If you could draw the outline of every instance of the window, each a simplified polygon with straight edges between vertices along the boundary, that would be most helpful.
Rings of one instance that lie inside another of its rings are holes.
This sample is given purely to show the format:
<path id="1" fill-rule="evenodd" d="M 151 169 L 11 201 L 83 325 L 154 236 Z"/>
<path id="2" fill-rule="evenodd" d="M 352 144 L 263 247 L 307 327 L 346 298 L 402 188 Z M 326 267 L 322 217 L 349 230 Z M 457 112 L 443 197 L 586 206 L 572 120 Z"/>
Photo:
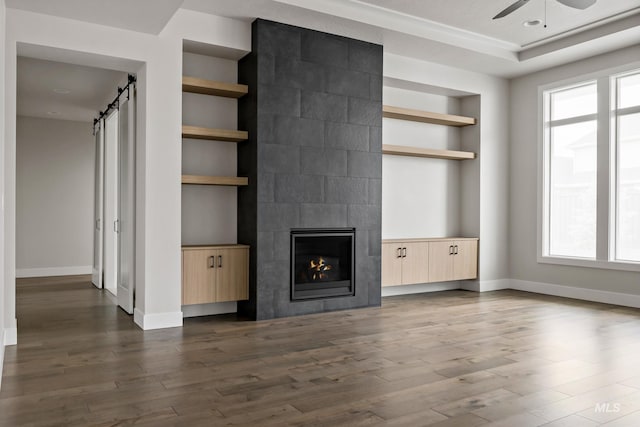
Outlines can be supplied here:
<path id="1" fill-rule="evenodd" d="M 616 102 L 615 115 L 616 123 L 615 138 L 617 173 L 615 185 L 616 214 L 615 259 L 622 261 L 640 262 L 640 73 L 617 77 L 615 83 Z"/>
<path id="2" fill-rule="evenodd" d="M 543 91 L 543 128 L 541 261 L 567 264 L 618 268 L 625 263 L 630 270 L 640 269 L 640 70 L 620 75 L 606 76 L 572 85 Z"/>

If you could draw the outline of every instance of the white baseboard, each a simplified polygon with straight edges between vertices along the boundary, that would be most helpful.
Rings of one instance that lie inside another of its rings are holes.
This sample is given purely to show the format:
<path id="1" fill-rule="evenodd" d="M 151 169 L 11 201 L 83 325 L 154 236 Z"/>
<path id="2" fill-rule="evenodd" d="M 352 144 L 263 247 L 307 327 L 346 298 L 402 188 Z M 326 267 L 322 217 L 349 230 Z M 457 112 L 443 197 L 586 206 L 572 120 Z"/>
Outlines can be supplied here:
<path id="1" fill-rule="evenodd" d="M 382 287 L 382 297 L 413 294 L 431 292 L 436 292 L 449 290 L 460 289 L 460 282 L 455 281 L 451 282 L 430 283 L 395 286 L 390 286 Z"/>
<path id="2" fill-rule="evenodd" d="M 46 277 L 55 276 L 87 275 L 92 274 L 93 266 L 70 266 L 68 267 L 58 267 L 36 268 L 16 269 L 16 278 Z"/>
<path id="3" fill-rule="evenodd" d="M 183 318 L 195 317 L 213 315 L 235 313 L 237 312 L 237 302 L 233 301 L 228 302 L 224 302 L 208 304 L 199 304 L 182 306 L 182 312 Z"/>
<path id="4" fill-rule="evenodd" d="M 0 329 L 0 389 L 1 391 L 2 382 L 2 378 L 4 358 L 5 349 L 4 340 L 5 333 L 4 329 Z"/>
<path id="5" fill-rule="evenodd" d="M 3 342 L 5 346 L 17 345 L 17 319 L 13 319 L 7 326 L 4 331 L 4 337 Z"/>
<path id="6" fill-rule="evenodd" d="M 464 290 L 472 291 L 477 292 L 486 292 L 498 290 L 509 289 L 511 284 L 509 279 L 499 279 L 495 280 L 484 280 L 480 281 L 476 280 L 471 281 L 469 280 L 460 282 L 460 288 Z"/>
<path id="7" fill-rule="evenodd" d="M 636 295 L 575 287 L 553 284 L 512 279 L 510 285 L 511 289 L 536 293 L 596 302 L 636 308 L 640 308 L 640 295 Z"/>
<path id="8" fill-rule="evenodd" d="M 134 310 L 134 321 L 142 330 L 148 330 L 178 327 L 182 327 L 183 323 L 183 316 L 182 312 L 171 312 L 147 314 L 136 308 Z"/>

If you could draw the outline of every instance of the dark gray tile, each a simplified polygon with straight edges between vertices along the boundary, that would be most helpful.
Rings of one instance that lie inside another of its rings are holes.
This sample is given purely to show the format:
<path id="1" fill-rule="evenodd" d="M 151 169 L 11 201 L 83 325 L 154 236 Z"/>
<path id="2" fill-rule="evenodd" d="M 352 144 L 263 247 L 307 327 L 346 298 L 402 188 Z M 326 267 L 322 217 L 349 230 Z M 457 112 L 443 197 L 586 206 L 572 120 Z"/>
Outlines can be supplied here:
<path id="1" fill-rule="evenodd" d="M 275 116 L 274 133 L 275 141 L 279 144 L 288 145 L 305 146 L 324 147 L 324 122 L 320 120 L 307 119 L 303 118 L 284 116 Z"/>
<path id="2" fill-rule="evenodd" d="M 257 249 L 256 254 L 258 261 L 258 265 L 264 262 L 268 262 L 273 260 L 274 256 L 274 232 L 257 232 L 257 241 L 256 245 Z"/>
<path id="3" fill-rule="evenodd" d="M 275 143 L 274 122 L 276 116 L 269 114 L 260 114 L 257 119 L 257 131 L 259 132 L 254 132 L 256 140 L 261 144 L 270 144 Z"/>
<path id="4" fill-rule="evenodd" d="M 298 147 L 275 144 L 261 144 L 259 147 L 258 159 L 260 172 L 265 173 L 297 173 L 301 170 L 299 168 L 300 162 L 300 150 Z"/>
<path id="5" fill-rule="evenodd" d="M 380 101 L 373 101 L 356 98 L 349 98 L 349 103 L 348 111 L 349 123 L 356 124 L 360 124 L 372 126 L 381 126 L 382 122 L 382 105 Z"/>
<path id="6" fill-rule="evenodd" d="M 368 204 L 375 205 L 382 205 L 382 178 L 369 178 L 368 193 Z"/>
<path id="7" fill-rule="evenodd" d="M 288 264 L 290 259 L 290 229 L 285 231 L 280 231 L 274 232 L 274 259 L 284 261 Z"/>
<path id="8" fill-rule="evenodd" d="M 381 153 L 382 149 L 382 127 L 369 127 L 369 151 L 374 152 Z"/>
<path id="9" fill-rule="evenodd" d="M 273 114 L 287 115 L 296 117 L 300 117 L 301 107 L 301 97 L 299 89 L 260 84 L 258 90 L 258 112 Z"/>
<path id="10" fill-rule="evenodd" d="M 258 71 L 257 76 L 257 83 L 271 85 L 275 83 L 275 79 L 276 73 L 275 66 L 276 62 L 275 58 L 272 54 L 264 53 L 260 53 L 257 57 L 257 67 Z"/>
<path id="11" fill-rule="evenodd" d="M 369 127 L 361 125 L 353 125 L 344 123 L 326 122 L 325 125 L 325 145 L 328 147 L 335 147 L 341 149 L 367 151 L 369 150 Z"/>
<path id="12" fill-rule="evenodd" d="M 294 203 L 316 203 L 323 202 L 325 198 L 325 192 L 324 177 L 317 175 L 277 174 L 275 178 L 275 199 L 277 202 Z"/>
<path id="13" fill-rule="evenodd" d="M 275 201 L 274 173 L 262 173 L 258 175 L 257 184 L 257 201 L 261 203 L 270 203 Z"/>
<path id="14" fill-rule="evenodd" d="M 301 97 L 301 107 L 300 105 L 301 116 L 306 118 L 339 122 L 347 122 L 348 114 L 348 98 L 344 96 L 310 91 L 303 90 Z"/>
<path id="15" fill-rule="evenodd" d="M 348 70 L 341 68 L 328 68 L 326 73 L 327 77 L 326 89 L 328 92 L 337 94 L 358 97 L 368 99 L 370 96 L 370 75 L 362 72 Z"/>
<path id="16" fill-rule="evenodd" d="M 300 223 L 302 227 L 312 227 L 323 228 L 338 227 L 347 227 L 347 217 L 348 213 L 347 206 L 342 204 L 302 204 L 300 207 Z"/>
<path id="17" fill-rule="evenodd" d="M 381 228 L 373 228 L 368 230 L 367 229 L 368 237 L 368 256 L 381 256 Z"/>
<path id="18" fill-rule="evenodd" d="M 349 40 L 349 69 L 366 72 L 375 75 L 382 75 L 383 71 L 383 47 L 380 45 L 373 44 L 356 40 Z"/>
<path id="19" fill-rule="evenodd" d="M 265 53 L 277 56 L 283 56 L 295 58 L 300 58 L 301 48 L 301 30 L 290 26 L 260 19 L 253 22 L 252 32 L 255 36 L 253 40 L 258 46 L 252 46 L 252 49 L 261 53 Z"/>
<path id="20" fill-rule="evenodd" d="M 349 205 L 348 225 L 358 228 L 363 227 L 369 228 L 381 226 L 381 207 L 378 205 Z"/>
<path id="21" fill-rule="evenodd" d="M 295 316 L 308 314 L 319 313 L 323 312 L 323 300 L 292 301 L 291 302 L 288 298 L 280 297 L 276 303 L 276 309 L 277 317 Z"/>
<path id="22" fill-rule="evenodd" d="M 368 200 L 368 180 L 364 178 L 332 177 L 326 177 L 326 203 L 332 203 L 355 204 L 366 204 Z"/>
<path id="23" fill-rule="evenodd" d="M 330 311 L 345 310 L 364 306 L 363 302 L 358 299 L 358 293 L 356 289 L 356 296 L 348 296 L 328 299 L 324 300 L 324 304 L 323 311 Z"/>
<path id="24" fill-rule="evenodd" d="M 258 206 L 258 231 L 285 231 L 299 226 L 300 213 L 299 212 L 299 204 L 267 203 L 260 203 Z"/>
<path id="25" fill-rule="evenodd" d="M 375 178 L 381 178 L 382 174 L 382 155 L 379 153 L 374 153 L 358 151 L 348 151 L 348 175 L 352 177 Z"/>
<path id="26" fill-rule="evenodd" d="M 300 149 L 300 169 L 306 174 L 313 175 L 336 176 L 347 176 L 347 151 L 341 150 L 329 150 L 304 147 Z"/>
<path id="27" fill-rule="evenodd" d="M 381 76 L 371 75 L 370 78 L 370 90 L 369 99 L 373 101 L 382 101 L 383 91 L 383 84 Z"/>
<path id="28" fill-rule="evenodd" d="M 349 46 L 346 38 L 314 31 L 303 31 L 301 42 L 301 57 L 303 60 L 325 65 L 343 68 L 347 68 L 349 60 Z"/>
<path id="29" fill-rule="evenodd" d="M 326 91 L 325 78 L 325 68 L 314 63 L 288 57 L 277 57 L 275 63 L 275 69 L 274 80 L 276 85 L 322 92 Z"/>

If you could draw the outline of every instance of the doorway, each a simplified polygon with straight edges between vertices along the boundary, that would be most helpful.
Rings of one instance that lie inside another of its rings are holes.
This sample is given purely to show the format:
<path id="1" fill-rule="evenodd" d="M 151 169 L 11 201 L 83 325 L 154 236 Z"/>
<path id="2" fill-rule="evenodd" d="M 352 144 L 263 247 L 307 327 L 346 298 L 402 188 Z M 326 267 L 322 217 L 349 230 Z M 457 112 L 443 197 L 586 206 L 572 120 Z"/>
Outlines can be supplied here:
<path id="1" fill-rule="evenodd" d="M 85 276 L 86 281 L 117 297 L 119 305 L 130 315 L 133 311 L 134 248 L 135 162 L 135 80 L 123 72 L 34 58 L 18 57 L 17 89 L 16 236 L 16 278 L 37 277 Z"/>

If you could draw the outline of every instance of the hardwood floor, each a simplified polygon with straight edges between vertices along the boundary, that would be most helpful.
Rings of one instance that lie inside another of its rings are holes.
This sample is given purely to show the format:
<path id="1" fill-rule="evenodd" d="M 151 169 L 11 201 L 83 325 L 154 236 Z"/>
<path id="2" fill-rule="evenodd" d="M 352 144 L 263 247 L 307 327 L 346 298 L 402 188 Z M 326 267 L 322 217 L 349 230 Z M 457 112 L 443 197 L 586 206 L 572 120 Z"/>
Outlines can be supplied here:
<path id="1" fill-rule="evenodd" d="M 381 425 L 404 426 L 594 426 L 604 424 L 615 427 L 640 425 L 640 311 L 631 309 L 510 291 L 500 291 L 482 294 L 459 291 L 385 298 L 381 309 L 364 309 L 259 322 L 243 321 L 232 316 L 186 319 L 184 328 L 144 332 L 135 327 L 130 318 L 112 304 L 102 291 L 96 290 L 85 278 L 20 281 L 17 293 L 19 346 L 7 347 L 0 398 L 0 426 L 214 426 L 237 425 L 268 426 L 294 425 L 335 426 Z"/>

